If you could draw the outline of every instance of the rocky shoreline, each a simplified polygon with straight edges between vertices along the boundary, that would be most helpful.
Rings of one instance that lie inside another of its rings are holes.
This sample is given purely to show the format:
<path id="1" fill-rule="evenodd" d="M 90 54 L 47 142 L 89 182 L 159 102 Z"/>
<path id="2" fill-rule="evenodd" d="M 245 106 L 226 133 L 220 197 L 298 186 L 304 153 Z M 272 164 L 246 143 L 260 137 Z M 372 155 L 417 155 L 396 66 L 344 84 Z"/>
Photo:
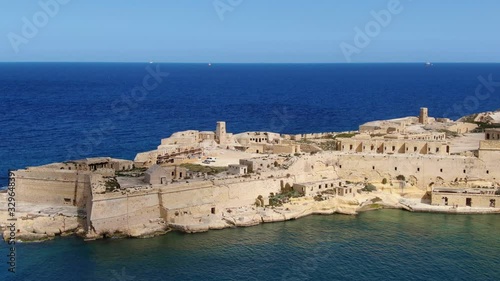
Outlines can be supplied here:
<path id="1" fill-rule="evenodd" d="M 264 223 L 272 223 L 298 219 L 311 215 L 330 215 L 334 214 L 355 215 L 361 212 L 383 209 L 400 209 L 415 212 L 424 212 L 458 214 L 473 214 L 500 213 L 500 209 L 457 208 L 451 207 L 433 206 L 423 203 L 418 199 L 405 198 L 398 194 L 393 194 L 379 191 L 370 193 L 366 192 L 350 197 L 332 197 L 322 201 L 317 201 L 312 198 L 292 198 L 290 202 L 278 207 L 261 207 L 249 206 L 225 209 L 221 214 L 211 214 L 204 217 L 186 217 L 180 221 L 169 223 L 160 218 L 152 219 L 147 223 L 130 227 L 128 233 L 109 233 L 102 235 L 90 235 L 83 229 L 84 219 L 78 215 L 74 207 L 61 208 L 46 206 L 27 206 L 17 214 L 17 220 L 15 238 L 16 242 L 40 242 L 53 239 L 57 236 L 78 235 L 87 241 L 105 238 L 147 238 L 166 234 L 171 231 L 178 231 L 186 233 L 197 233 L 230 228 L 255 226 Z M 4 240 L 8 241 L 11 234 L 7 223 L 7 212 L 2 212 L 0 218 L 3 225 L 0 225 Z"/>
<path id="2" fill-rule="evenodd" d="M 216 215 L 209 215 L 205 217 L 186 217 L 183 221 L 174 223 L 167 223 L 161 218 L 149 220 L 146 224 L 132 226 L 127 233 L 110 233 L 103 235 L 89 235 L 83 228 L 83 219 L 77 213 L 76 208 L 72 207 L 61 208 L 46 206 L 36 206 L 28 204 L 17 213 L 17 220 L 15 238 L 16 242 L 39 242 L 49 240 L 59 236 L 77 235 L 87 240 L 92 240 L 104 238 L 145 238 L 163 235 L 172 230 L 188 233 L 195 233 L 228 228 L 253 226 L 263 223 L 279 222 L 298 219 L 310 215 L 326 215 L 337 214 L 355 215 L 359 212 L 383 208 L 402 208 L 395 199 L 377 202 L 375 209 L 373 206 L 374 202 L 369 199 L 379 198 L 374 193 L 369 196 L 358 196 L 358 199 L 354 198 L 349 199 L 336 197 L 323 201 L 316 201 L 312 198 L 296 198 L 281 207 L 245 207 L 226 209 L 223 213 Z M 2 223 L 1 228 L 4 240 L 8 241 L 11 234 L 7 223 L 7 212 L 2 212 L 0 218 Z"/>

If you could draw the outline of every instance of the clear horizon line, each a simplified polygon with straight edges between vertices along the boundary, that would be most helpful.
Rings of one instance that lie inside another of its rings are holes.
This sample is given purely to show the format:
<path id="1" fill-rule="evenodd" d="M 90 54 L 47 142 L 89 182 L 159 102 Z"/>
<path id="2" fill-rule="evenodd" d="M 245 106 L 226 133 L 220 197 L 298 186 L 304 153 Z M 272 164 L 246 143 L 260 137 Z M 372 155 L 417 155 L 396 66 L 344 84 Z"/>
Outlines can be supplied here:
<path id="1" fill-rule="evenodd" d="M 435 61 L 437 62 L 427 61 L 389 62 L 213 62 L 209 61 L 203 62 L 183 62 L 161 61 L 0 61 L 0 63 L 148 63 L 183 64 L 424 64 L 429 62 L 433 64 L 496 64 L 500 63 L 500 61 L 486 62 L 479 61 L 475 62 L 463 61 L 449 62 Z"/>

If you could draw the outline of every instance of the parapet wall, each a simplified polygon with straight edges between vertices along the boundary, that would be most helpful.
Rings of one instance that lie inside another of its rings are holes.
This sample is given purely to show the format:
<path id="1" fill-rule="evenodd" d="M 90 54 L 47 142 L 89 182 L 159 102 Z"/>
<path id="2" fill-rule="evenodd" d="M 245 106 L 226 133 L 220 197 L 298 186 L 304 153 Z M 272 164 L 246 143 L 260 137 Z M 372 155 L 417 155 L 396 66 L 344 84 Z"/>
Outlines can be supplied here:
<path id="1" fill-rule="evenodd" d="M 484 150 L 496 150 L 500 151 L 500 141 L 496 140 L 482 140 L 481 142 L 480 140 L 480 145 L 479 149 Z"/>
<path id="2" fill-rule="evenodd" d="M 484 161 L 489 162 L 498 162 L 500 158 L 500 141 L 496 140 L 482 140 L 481 142 L 480 140 L 480 145 L 478 153 L 479 158 Z"/>

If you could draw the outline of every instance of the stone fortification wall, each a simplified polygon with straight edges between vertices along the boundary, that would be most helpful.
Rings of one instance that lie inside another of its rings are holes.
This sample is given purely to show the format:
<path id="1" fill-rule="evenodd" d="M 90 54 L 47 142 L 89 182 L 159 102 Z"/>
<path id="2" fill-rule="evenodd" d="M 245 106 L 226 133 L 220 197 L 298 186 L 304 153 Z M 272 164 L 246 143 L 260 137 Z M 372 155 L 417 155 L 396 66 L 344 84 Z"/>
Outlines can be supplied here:
<path id="1" fill-rule="evenodd" d="M 475 157 L 422 155 L 418 156 L 398 155 L 356 154 L 348 154 L 337 152 L 329 152 L 298 159 L 297 163 L 290 168 L 293 173 L 299 173 L 302 169 L 302 173 L 317 174 L 324 174 L 329 170 L 338 174 L 339 177 L 346 180 L 358 181 L 371 180 L 381 180 L 385 178 L 388 180 L 395 180 L 397 176 L 403 175 L 407 181 L 410 180 L 414 181 L 417 186 L 423 189 L 428 189 L 431 183 L 437 183 L 440 181 L 453 181 L 456 179 L 482 179 L 494 182 L 498 180 L 500 176 L 500 171 L 495 169 L 496 165 L 494 161 L 484 161 Z"/>
<path id="2" fill-rule="evenodd" d="M 499 160 L 500 158 L 500 141 L 496 140 L 481 140 L 479 148 L 478 155 L 480 159 L 486 162 L 494 162 Z"/>
<path id="3" fill-rule="evenodd" d="M 496 150 L 500 151 L 500 141 L 496 140 L 484 140 L 480 141 L 480 149 L 483 150 Z"/>
<path id="4" fill-rule="evenodd" d="M 147 223 L 152 219 L 163 217 L 168 223 L 174 223 L 183 216 L 199 217 L 221 212 L 224 208 L 232 208 L 251 205 L 255 203 L 256 198 L 260 195 L 268 197 L 271 192 L 276 193 L 281 190 L 281 180 L 293 186 L 293 178 L 273 178 L 258 180 L 248 180 L 243 182 L 241 178 L 222 181 L 215 185 L 210 181 L 173 185 L 148 191 L 122 195 L 118 193 L 94 194 L 88 216 L 88 231 L 99 234 L 120 232 L 129 233 L 130 229 Z"/>
<path id="5" fill-rule="evenodd" d="M 282 134 L 281 137 L 287 140 L 292 140 L 299 141 L 305 139 L 314 139 L 329 138 L 336 135 L 343 133 L 357 133 L 357 131 L 350 131 L 346 132 L 327 132 L 317 133 L 297 134 Z"/>
<path id="6" fill-rule="evenodd" d="M 369 153 L 396 154 L 432 154 L 445 155 L 449 154 L 449 147 L 447 142 L 441 141 L 404 140 L 395 139 L 397 140 L 386 139 L 382 140 L 372 139 L 367 140 L 363 139 L 347 138 L 342 138 L 338 140 L 338 150 L 344 152 L 358 153 L 362 152 Z"/>
<path id="7" fill-rule="evenodd" d="M 193 216 L 206 216 L 213 213 L 218 213 L 225 208 L 231 208 L 251 205 L 255 203 L 256 198 L 260 195 L 267 197 L 271 192 L 276 193 L 280 191 L 281 187 L 281 180 L 288 181 L 293 185 L 292 179 L 282 178 L 267 179 L 243 181 L 239 179 L 228 180 L 224 182 L 220 181 L 215 185 L 207 183 L 192 186 L 188 184 L 172 188 L 163 188 L 160 193 L 163 211 L 167 214 L 167 220 L 172 223 L 176 218 L 186 214 Z"/>
<path id="8" fill-rule="evenodd" d="M 83 209 L 86 203 L 85 192 L 85 188 L 90 188 L 90 173 L 86 172 L 71 170 L 39 169 L 20 170 L 14 171 L 16 182 L 16 199 L 19 201 L 41 204 L 66 205 L 75 205 Z"/>
<path id="9" fill-rule="evenodd" d="M 146 223 L 150 220 L 161 217 L 158 190 L 150 190 L 148 191 L 122 195 L 118 193 L 94 194 L 93 197 L 91 209 L 88 213 L 90 223 L 89 230 L 99 234 L 106 233 L 113 233 L 117 232 L 128 233 L 132 227 Z"/>

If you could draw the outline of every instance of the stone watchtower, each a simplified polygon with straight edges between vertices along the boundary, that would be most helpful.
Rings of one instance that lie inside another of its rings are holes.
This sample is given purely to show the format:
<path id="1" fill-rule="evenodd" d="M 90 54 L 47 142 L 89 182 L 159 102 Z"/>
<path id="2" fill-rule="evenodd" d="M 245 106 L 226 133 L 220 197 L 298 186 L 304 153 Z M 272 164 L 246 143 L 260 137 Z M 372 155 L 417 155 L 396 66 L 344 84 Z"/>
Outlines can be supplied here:
<path id="1" fill-rule="evenodd" d="M 420 107 L 419 123 L 422 124 L 428 124 L 428 108 L 422 107 L 421 109 Z"/>
<path id="2" fill-rule="evenodd" d="M 223 121 L 219 121 L 218 123 L 217 121 L 216 132 L 216 140 L 219 144 L 223 144 L 226 143 L 227 140 L 226 135 L 226 123 Z"/>

